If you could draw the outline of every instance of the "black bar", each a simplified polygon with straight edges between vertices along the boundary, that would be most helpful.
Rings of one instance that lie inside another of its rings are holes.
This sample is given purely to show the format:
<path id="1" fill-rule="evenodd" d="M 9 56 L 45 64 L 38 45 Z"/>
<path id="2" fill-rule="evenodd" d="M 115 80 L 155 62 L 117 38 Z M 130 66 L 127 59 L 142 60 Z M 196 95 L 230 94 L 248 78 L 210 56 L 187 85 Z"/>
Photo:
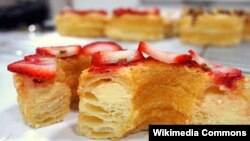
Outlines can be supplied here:
<path id="1" fill-rule="evenodd" d="M 156 140 L 163 139 L 169 137 L 188 137 L 186 136 L 193 137 L 197 137 L 195 136 L 202 137 L 250 137 L 250 125 L 149 125 L 149 140 L 155 141 Z"/>

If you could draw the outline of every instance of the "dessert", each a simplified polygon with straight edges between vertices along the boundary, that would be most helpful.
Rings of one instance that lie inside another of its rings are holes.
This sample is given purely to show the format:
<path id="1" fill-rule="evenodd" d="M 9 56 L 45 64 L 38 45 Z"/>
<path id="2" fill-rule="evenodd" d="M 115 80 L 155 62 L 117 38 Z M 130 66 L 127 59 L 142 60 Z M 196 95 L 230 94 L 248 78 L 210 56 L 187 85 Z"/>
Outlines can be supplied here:
<path id="1" fill-rule="evenodd" d="M 160 13 L 159 9 L 137 10 L 138 9 L 126 8 L 118 8 L 113 11 L 113 17 L 110 19 L 105 28 L 105 35 L 108 37 L 115 39 L 129 41 L 151 40 L 160 40 L 164 38 L 164 22 L 162 18 L 160 17 Z"/>
<path id="2" fill-rule="evenodd" d="M 139 46 L 138 50 L 131 50 L 95 53 L 92 58 L 92 66 L 82 72 L 79 82 L 78 93 L 80 97 L 78 121 L 77 124 L 77 132 L 82 135 L 97 139 L 115 139 L 123 137 L 131 133 L 143 130 L 147 130 L 149 124 L 250 124 L 249 114 L 250 108 L 250 94 L 249 79 L 244 76 L 240 70 L 224 66 L 210 62 L 202 58 L 192 51 L 187 54 L 178 54 L 167 52 L 158 51 L 150 47 L 142 41 Z M 143 57 L 145 53 L 150 57 Z"/>
<path id="3" fill-rule="evenodd" d="M 107 21 L 107 12 L 103 10 L 82 10 L 68 9 L 64 9 L 56 19 L 56 27 L 58 31 L 61 35 L 69 36 L 84 37 L 100 37 L 104 36 L 104 27 Z"/>
<path id="4" fill-rule="evenodd" d="M 237 44 L 241 42 L 242 37 L 243 25 L 242 18 L 233 14 L 230 14 L 230 12 L 226 12 L 221 10 L 205 11 L 204 9 L 200 8 L 187 8 L 185 9 L 184 9 L 178 25 L 179 35 L 182 42 L 184 42 L 202 46 L 210 45 L 215 46 L 228 46 Z"/>
<path id="5" fill-rule="evenodd" d="M 39 127 L 44 126 L 61 121 L 70 110 L 70 104 L 72 108 L 73 108 L 78 106 L 78 102 L 79 98 L 76 92 L 77 91 L 79 75 L 81 74 L 81 71 L 89 67 L 91 59 L 93 53 L 100 51 L 110 51 L 121 50 L 121 48 L 118 44 L 111 42 L 94 42 L 83 47 L 79 45 L 68 46 L 52 47 L 41 47 L 36 49 L 36 54 L 27 56 L 24 57 L 24 60 L 18 61 L 8 65 L 8 70 L 15 73 L 13 77 L 15 86 L 18 94 L 18 100 L 19 108 L 26 123 L 33 127 Z"/>
<path id="6" fill-rule="evenodd" d="M 250 40 L 250 12 L 249 12 L 242 10 L 233 10 L 233 13 L 242 18 L 243 18 L 243 23 L 244 27 L 243 29 L 243 33 L 242 37 L 243 35 L 243 40 Z"/>
<path id="7" fill-rule="evenodd" d="M 180 16 L 179 12 L 175 11 L 163 11 L 162 14 L 162 16 L 164 20 L 165 38 L 166 37 L 172 37 L 177 35 L 178 31 L 178 23 Z"/>

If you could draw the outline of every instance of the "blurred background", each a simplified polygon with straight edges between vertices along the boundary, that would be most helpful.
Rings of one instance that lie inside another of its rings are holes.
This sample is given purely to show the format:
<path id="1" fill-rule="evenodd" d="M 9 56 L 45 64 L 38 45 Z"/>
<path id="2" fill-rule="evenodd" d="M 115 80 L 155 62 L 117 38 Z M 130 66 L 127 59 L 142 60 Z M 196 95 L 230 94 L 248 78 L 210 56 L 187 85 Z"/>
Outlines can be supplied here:
<path id="1" fill-rule="evenodd" d="M 178 13 L 185 6 L 201 6 L 209 8 L 216 7 L 229 8 L 244 9 L 250 11 L 250 0 L 0 0 L 0 62 L 5 65 L 13 61 L 20 59 L 25 55 L 33 53 L 37 46 L 67 45 L 70 44 L 85 44 L 95 40 L 112 40 L 110 39 L 100 39 L 82 38 L 62 37 L 55 31 L 54 24 L 54 19 L 63 7 L 69 7 L 77 9 L 105 9 L 109 12 L 118 7 L 137 7 L 141 8 L 146 7 L 157 7 L 163 10 Z M 250 42 L 244 42 L 235 47 L 225 48 L 213 48 L 207 47 L 203 48 L 181 43 L 178 38 L 171 38 L 163 41 L 153 42 L 152 45 L 163 50 L 166 50 L 174 52 L 183 52 L 192 49 L 196 51 L 201 55 L 206 58 L 219 63 L 239 68 L 248 74 L 250 71 Z M 119 43 L 125 48 L 137 48 L 137 43 L 121 42 Z"/>

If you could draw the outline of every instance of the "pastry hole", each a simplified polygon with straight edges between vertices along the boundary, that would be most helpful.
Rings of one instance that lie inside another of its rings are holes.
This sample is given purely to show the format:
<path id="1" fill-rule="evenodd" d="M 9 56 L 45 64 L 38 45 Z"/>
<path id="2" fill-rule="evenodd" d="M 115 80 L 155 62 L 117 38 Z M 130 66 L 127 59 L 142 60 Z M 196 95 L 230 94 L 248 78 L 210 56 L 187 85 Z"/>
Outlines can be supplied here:
<path id="1" fill-rule="evenodd" d="M 95 101 L 99 101 L 97 97 L 93 94 L 89 92 L 87 92 L 84 94 L 84 98 L 85 98 Z"/>
<path id="2" fill-rule="evenodd" d="M 103 120 L 99 118 L 94 116 L 90 116 L 81 114 L 80 117 L 80 119 L 86 123 L 87 124 L 99 124 L 103 123 Z"/>
<path id="3" fill-rule="evenodd" d="M 86 103 L 85 106 L 86 108 L 94 112 L 109 113 L 107 111 L 102 108 L 101 107 L 90 104 Z"/>

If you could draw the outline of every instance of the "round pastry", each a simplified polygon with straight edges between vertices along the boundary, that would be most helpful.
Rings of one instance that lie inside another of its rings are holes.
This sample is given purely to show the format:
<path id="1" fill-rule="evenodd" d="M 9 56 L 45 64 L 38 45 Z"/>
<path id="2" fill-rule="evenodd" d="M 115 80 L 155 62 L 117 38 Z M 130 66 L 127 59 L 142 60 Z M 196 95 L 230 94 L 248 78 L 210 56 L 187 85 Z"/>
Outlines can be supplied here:
<path id="1" fill-rule="evenodd" d="M 128 8 L 127 9 L 123 8 L 120 8 L 113 11 L 113 16 L 109 21 L 106 26 L 105 31 L 106 36 L 115 39 L 129 41 L 151 40 L 160 40 L 164 38 L 164 22 L 162 18 L 160 16 L 160 12 L 158 9 L 146 10 L 139 10 Z"/>
<path id="2" fill-rule="evenodd" d="M 213 63 L 202 58 L 192 51 L 187 54 L 178 54 L 167 52 L 162 52 L 150 47 L 142 41 L 137 50 L 128 50 L 108 52 L 99 52 L 94 54 L 92 58 L 92 64 L 90 68 L 83 71 L 80 77 L 79 82 L 78 92 L 80 96 L 79 111 L 77 126 L 77 132 L 88 137 L 98 139 L 115 139 L 120 138 L 134 132 L 148 129 L 148 125 L 157 124 L 250 124 L 249 114 L 250 106 L 250 87 L 245 88 L 245 84 L 250 84 L 250 80 L 246 81 L 244 76 L 240 70 Z M 150 57 L 145 58 L 142 53 L 146 54 Z"/>
<path id="3" fill-rule="evenodd" d="M 56 21 L 56 27 L 58 31 L 61 35 L 69 36 L 84 37 L 100 37 L 104 36 L 104 27 L 106 23 L 107 19 L 107 12 L 103 10 L 80 10 L 66 9 L 68 10 L 64 10 L 57 16 Z"/>
<path id="4" fill-rule="evenodd" d="M 230 14 L 230 12 L 218 10 L 210 11 L 206 11 L 201 8 L 186 8 L 183 12 L 180 19 L 179 24 L 179 33 L 181 41 L 184 42 L 202 46 L 210 45 L 215 46 L 225 46 L 234 45 L 240 43 L 242 38 L 242 33 L 243 27 L 242 18 L 239 17 L 233 14 Z"/>

